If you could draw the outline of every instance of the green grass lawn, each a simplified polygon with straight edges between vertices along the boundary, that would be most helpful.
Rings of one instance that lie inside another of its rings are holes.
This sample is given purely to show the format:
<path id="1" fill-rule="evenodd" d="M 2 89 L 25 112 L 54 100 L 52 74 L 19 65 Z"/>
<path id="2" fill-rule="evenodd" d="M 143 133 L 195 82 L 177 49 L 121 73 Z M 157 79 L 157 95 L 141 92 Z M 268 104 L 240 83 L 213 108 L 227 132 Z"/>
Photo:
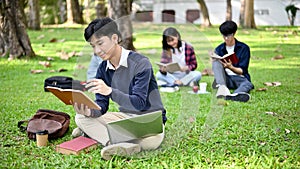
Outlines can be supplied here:
<path id="1" fill-rule="evenodd" d="M 164 105 L 167 110 L 168 120 L 166 127 L 166 137 L 164 142 L 158 150 L 139 153 L 131 158 L 115 157 L 110 161 L 101 160 L 100 148 L 79 156 L 59 154 L 55 152 L 55 145 L 71 139 L 71 132 L 76 126 L 74 119 L 75 113 L 72 106 L 66 106 L 50 93 L 43 91 L 44 78 L 57 75 L 71 76 L 83 81 L 92 50 L 83 38 L 83 27 L 65 28 L 56 26 L 44 28 L 40 31 L 28 31 L 32 45 L 37 57 L 31 60 L 25 59 L 10 61 L 5 58 L 0 58 L 0 92 L 1 96 L 0 103 L 1 121 L 0 128 L 0 168 L 185 168 L 300 168 L 300 112 L 299 105 L 300 83 L 300 55 L 300 27 L 260 27 L 256 30 L 245 30 L 239 29 L 236 38 L 241 41 L 246 42 L 251 48 L 251 61 L 249 69 L 255 88 L 251 93 L 251 100 L 246 103 L 218 101 L 214 96 L 215 92 L 210 87 L 213 77 L 209 76 L 204 76 L 201 81 L 208 83 L 208 90 L 211 94 L 201 95 L 193 95 L 188 93 L 192 88 L 183 86 L 178 93 L 161 93 Z M 38 148 L 35 142 L 28 139 L 25 133 L 18 131 L 17 122 L 31 117 L 37 110 L 41 108 L 67 112 L 71 117 L 70 129 L 63 138 L 50 141 L 47 147 Z M 193 25 L 171 25 L 178 28 L 181 33 L 183 39 L 192 43 L 195 48 L 199 64 L 198 71 L 211 67 L 207 52 L 223 41 L 218 31 L 218 27 L 208 28 L 200 28 Z M 149 57 L 155 72 L 159 69 L 154 63 L 160 59 L 161 47 L 161 32 L 169 25 L 165 24 L 159 25 L 144 23 L 134 23 L 135 46 L 139 52 Z M 59 57 L 62 52 L 76 52 L 76 56 L 72 57 L 68 60 L 63 60 Z M 38 62 L 47 60 L 48 56 L 52 58 L 51 67 L 46 68 Z M 263 82 L 281 82 L 281 86 L 273 87 L 266 87 Z M 30 70 L 44 70 L 39 74 L 31 74 Z M 117 105 L 112 104 L 109 111 L 117 111 Z M 283 59 L 275 60 L 271 58 L 282 54 Z M 256 91 L 260 88 L 267 88 L 267 91 Z M 60 68 L 68 70 L 64 72 L 57 72 Z M 55 38 L 56 42 L 51 43 L 48 41 Z"/>

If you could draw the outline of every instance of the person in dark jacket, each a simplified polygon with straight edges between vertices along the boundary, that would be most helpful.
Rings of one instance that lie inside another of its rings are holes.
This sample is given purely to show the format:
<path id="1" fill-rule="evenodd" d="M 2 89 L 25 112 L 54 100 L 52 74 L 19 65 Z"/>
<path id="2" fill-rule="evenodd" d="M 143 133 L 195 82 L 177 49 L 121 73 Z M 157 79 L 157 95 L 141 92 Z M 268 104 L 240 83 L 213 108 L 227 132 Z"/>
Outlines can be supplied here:
<path id="1" fill-rule="evenodd" d="M 213 59 L 212 67 L 214 74 L 214 82 L 212 87 L 217 89 L 217 95 L 216 93 L 217 98 L 223 98 L 227 100 L 246 102 L 250 99 L 250 91 L 255 87 L 251 82 L 250 74 L 249 74 L 248 70 L 250 59 L 250 49 L 248 45 L 244 43 L 239 41 L 235 38 L 236 32 L 238 28 L 236 23 L 232 21 L 226 21 L 220 25 L 219 30 L 223 37 L 224 41 L 223 43 L 216 47 L 214 53 L 210 53 L 210 55 L 216 54 L 220 56 L 224 56 L 225 54 L 232 53 L 237 56 L 238 62 L 234 63 L 230 60 L 220 59 Z M 235 91 L 231 94 L 229 89 L 233 89 Z"/>

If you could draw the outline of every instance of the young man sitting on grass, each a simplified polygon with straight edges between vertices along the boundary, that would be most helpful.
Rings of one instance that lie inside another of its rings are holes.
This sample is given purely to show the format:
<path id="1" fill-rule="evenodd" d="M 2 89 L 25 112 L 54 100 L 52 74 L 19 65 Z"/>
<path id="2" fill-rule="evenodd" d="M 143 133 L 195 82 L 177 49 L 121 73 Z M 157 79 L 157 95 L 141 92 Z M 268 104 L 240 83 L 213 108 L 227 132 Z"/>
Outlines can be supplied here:
<path id="1" fill-rule="evenodd" d="M 227 100 L 246 102 L 250 99 L 249 93 L 254 87 L 251 81 L 250 75 L 248 72 L 249 63 L 250 59 L 250 50 L 249 46 L 244 43 L 237 40 L 235 36 L 237 29 L 237 24 L 232 21 L 226 21 L 220 25 L 219 29 L 224 39 L 224 43 L 220 44 L 215 50 L 215 54 L 222 56 L 229 53 L 235 53 L 238 59 L 238 62 L 234 63 L 230 60 L 226 61 L 224 58 L 223 60 L 217 59 L 213 59 L 212 67 L 214 74 L 215 79 L 212 87 L 218 90 L 216 94 L 217 98 L 223 98 Z M 231 95 L 229 89 L 234 89 L 234 91 Z M 214 53 L 209 53 L 212 55 Z"/>
<path id="2" fill-rule="evenodd" d="M 79 105 L 74 102 L 74 108 L 77 113 L 75 117 L 75 121 L 78 127 L 73 131 L 72 135 L 75 136 L 83 132 L 91 138 L 101 143 L 104 147 L 101 151 L 102 158 L 109 160 L 114 155 L 131 155 L 142 150 L 150 150 L 158 148 L 164 139 L 164 132 L 156 135 L 138 139 L 133 141 L 114 144 L 110 143 L 106 123 L 126 118 L 133 117 L 152 112 L 161 111 L 164 124 L 166 121 L 166 112 L 162 103 L 156 80 L 153 74 L 152 66 L 148 58 L 138 53 L 131 51 L 125 49 L 118 44 L 121 42 L 121 35 L 118 29 L 116 22 L 109 18 L 103 18 L 92 21 L 85 30 L 84 37 L 91 45 L 95 54 L 103 60 L 99 66 L 96 74 L 96 78 L 89 80 L 87 86 L 89 92 L 95 93 L 96 97 L 96 102 L 101 108 L 101 110 L 90 109 L 84 105 Z M 119 112 L 108 112 L 110 98 L 119 105 Z"/>

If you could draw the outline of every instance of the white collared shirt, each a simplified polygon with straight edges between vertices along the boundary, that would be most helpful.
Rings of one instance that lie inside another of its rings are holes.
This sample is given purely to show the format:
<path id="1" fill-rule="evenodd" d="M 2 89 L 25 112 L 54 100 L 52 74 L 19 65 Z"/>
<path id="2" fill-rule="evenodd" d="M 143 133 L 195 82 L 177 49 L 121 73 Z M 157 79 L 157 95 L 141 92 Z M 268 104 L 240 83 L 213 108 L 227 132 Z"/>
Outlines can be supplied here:
<path id="1" fill-rule="evenodd" d="M 185 49 L 184 51 L 185 47 L 185 42 L 182 41 L 182 46 L 180 48 L 181 52 L 180 53 L 176 47 L 175 49 L 175 53 L 172 53 L 172 61 L 173 63 L 177 63 L 181 66 L 179 67 L 183 67 L 186 66 L 185 55 Z"/>
<path id="2" fill-rule="evenodd" d="M 128 66 L 127 61 L 128 56 L 130 52 L 130 51 L 122 47 L 121 48 L 121 54 L 120 61 L 118 67 L 115 68 L 110 62 L 109 60 L 105 61 L 107 62 L 107 65 L 106 70 L 109 69 L 115 70 L 119 68 L 121 66 L 127 67 Z"/>
<path id="3" fill-rule="evenodd" d="M 235 45 L 231 46 L 226 46 L 227 53 L 233 53 L 234 51 L 234 49 Z M 226 71 L 228 75 L 237 75 L 237 74 L 233 72 L 233 71 L 228 68 L 225 68 L 225 72 Z"/>

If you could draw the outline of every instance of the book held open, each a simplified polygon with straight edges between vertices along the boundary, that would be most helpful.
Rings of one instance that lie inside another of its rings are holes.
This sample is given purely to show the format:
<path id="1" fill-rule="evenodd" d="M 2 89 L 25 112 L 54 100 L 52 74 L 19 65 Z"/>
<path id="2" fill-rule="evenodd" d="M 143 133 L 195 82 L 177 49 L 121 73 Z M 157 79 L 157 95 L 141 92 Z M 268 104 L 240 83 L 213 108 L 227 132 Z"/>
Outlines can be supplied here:
<path id="1" fill-rule="evenodd" d="M 239 60 L 235 53 L 233 52 L 234 53 L 229 53 L 222 56 L 217 55 L 215 52 L 212 52 L 211 56 L 210 54 L 211 58 L 215 59 L 226 60 L 228 63 L 229 59 L 232 63 L 232 64 L 236 64 L 240 61 Z"/>
<path id="2" fill-rule="evenodd" d="M 178 71 L 182 70 L 181 69 L 178 63 L 166 63 L 156 62 L 157 65 L 161 68 L 162 67 L 166 67 L 167 72 L 172 73 Z"/>
<path id="3" fill-rule="evenodd" d="M 87 106 L 89 107 L 87 108 L 101 110 L 101 107 L 97 104 L 91 99 L 83 92 L 79 90 L 71 89 L 63 89 L 55 87 L 47 86 L 46 88 L 53 94 L 63 102 L 67 105 L 71 105 L 75 103 L 80 104 L 78 105 L 83 104 Z"/>

